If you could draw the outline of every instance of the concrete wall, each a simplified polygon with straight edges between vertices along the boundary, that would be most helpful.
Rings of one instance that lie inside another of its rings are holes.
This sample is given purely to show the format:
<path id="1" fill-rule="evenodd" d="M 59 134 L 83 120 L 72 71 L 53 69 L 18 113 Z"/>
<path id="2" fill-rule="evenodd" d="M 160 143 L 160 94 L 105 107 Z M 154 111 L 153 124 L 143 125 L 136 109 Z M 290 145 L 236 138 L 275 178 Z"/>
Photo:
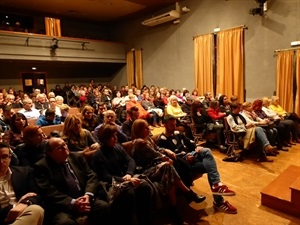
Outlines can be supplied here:
<path id="1" fill-rule="evenodd" d="M 190 12 L 181 16 L 180 20 L 180 24 L 167 23 L 151 28 L 140 25 L 143 20 L 175 8 L 175 6 L 160 11 L 128 23 L 120 24 L 122 28 L 115 29 L 114 34 L 114 39 L 123 41 L 128 43 L 128 49 L 135 48 L 143 48 L 143 56 L 144 83 L 148 85 L 154 84 L 171 88 L 180 88 L 185 87 L 191 90 L 194 88 L 194 55 L 193 36 L 209 33 L 212 33 L 214 28 L 219 27 L 225 29 L 242 25 L 246 25 L 249 29 L 245 31 L 245 86 L 247 99 L 254 99 L 259 97 L 272 95 L 276 86 L 276 57 L 274 57 L 274 49 L 290 48 L 290 41 L 300 40 L 300 0 L 274 0 L 268 1 L 268 10 L 265 16 L 262 17 L 258 15 L 254 16 L 249 14 L 249 9 L 257 7 L 258 5 L 255 0 L 223 1 L 225 0 L 188 0 L 180 2 L 181 6 L 186 6 L 190 8 Z M 112 83 L 118 83 L 126 74 L 126 70 L 121 70 L 119 74 L 115 77 Z"/>

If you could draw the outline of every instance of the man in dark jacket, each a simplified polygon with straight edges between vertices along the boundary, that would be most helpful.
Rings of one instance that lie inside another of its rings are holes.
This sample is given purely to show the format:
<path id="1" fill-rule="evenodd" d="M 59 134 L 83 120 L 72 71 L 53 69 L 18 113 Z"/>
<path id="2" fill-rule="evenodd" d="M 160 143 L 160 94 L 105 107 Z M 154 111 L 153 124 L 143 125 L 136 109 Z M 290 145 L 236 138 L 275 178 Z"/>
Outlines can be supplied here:
<path id="1" fill-rule="evenodd" d="M 52 138 L 45 144 L 45 157 L 38 161 L 34 166 L 36 180 L 39 187 L 45 200 L 46 217 L 49 216 L 46 220 L 52 225 L 71 224 L 69 225 L 77 224 L 76 220 L 81 217 L 86 216 L 91 224 L 110 224 L 110 207 L 108 203 L 102 200 L 95 198 L 94 193 L 96 193 L 98 185 L 98 180 L 94 172 L 89 167 L 83 156 L 77 153 L 70 153 L 66 143 L 61 138 Z"/>

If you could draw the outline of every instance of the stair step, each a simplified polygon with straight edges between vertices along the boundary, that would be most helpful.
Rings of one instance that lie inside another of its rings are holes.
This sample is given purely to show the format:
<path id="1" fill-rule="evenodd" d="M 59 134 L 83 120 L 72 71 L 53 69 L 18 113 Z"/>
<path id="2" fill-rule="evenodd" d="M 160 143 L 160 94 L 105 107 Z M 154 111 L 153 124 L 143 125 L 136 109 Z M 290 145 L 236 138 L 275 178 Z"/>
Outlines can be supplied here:
<path id="1" fill-rule="evenodd" d="M 291 201 L 295 206 L 300 208 L 300 176 L 299 176 L 294 183 L 290 186 L 291 192 Z"/>
<path id="2" fill-rule="evenodd" d="M 291 165 L 285 170 L 274 180 L 261 191 L 261 204 L 274 209 L 290 214 L 300 217 L 300 198 L 299 200 L 300 194 L 300 167 L 298 166 Z"/>
<path id="3" fill-rule="evenodd" d="M 274 180 L 261 191 L 262 194 L 266 194 L 272 196 L 289 201 L 291 201 L 291 194 L 290 187 L 300 176 L 300 167 L 292 165 L 291 165 L 285 170 Z"/>

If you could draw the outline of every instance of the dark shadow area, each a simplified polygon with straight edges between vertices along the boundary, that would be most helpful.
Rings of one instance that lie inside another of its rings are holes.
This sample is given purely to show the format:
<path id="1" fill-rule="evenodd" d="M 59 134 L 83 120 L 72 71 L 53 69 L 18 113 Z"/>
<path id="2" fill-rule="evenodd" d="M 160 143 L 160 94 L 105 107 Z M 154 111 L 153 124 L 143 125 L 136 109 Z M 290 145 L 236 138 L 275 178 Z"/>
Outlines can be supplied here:
<path id="1" fill-rule="evenodd" d="M 263 26 L 279 34 L 283 35 L 284 31 L 285 31 L 286 27 L 285 25 L 274 20 L 273 20 L 270 18 L 266 16 L 263 18 L 262 19 L 262 26 Z"/>

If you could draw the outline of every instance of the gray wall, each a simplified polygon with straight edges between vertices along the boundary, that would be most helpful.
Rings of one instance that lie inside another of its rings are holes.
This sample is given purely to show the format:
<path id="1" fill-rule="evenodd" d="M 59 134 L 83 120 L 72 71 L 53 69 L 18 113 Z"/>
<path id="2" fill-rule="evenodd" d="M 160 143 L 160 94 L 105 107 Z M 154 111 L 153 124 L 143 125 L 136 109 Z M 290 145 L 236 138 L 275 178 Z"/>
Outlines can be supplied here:
<path id="1" fill-rule="evenodd" d="M 300 40 L 300 0 L 269 0 L 266 16 L 262 17 L 258 15 L 254 16 L 249 14 L 249 9 L 257 7 L 258 5 L 255 0 L 231 0 L 227 1 L 221 0 L 191 0 L 180 2 L 181 7 L 186 6 L 190 8 L 190 12 L 181 16 L 179 25 L 175 25 L 171 22 L 151 28 L 140 25 L 142 20 L 150 18 L 152 15 L 146 16 L 129 24 L 120 24 L 121 29 L 115 29 L 114 34 L 114 39 L 128 43 L 128 49 L 135 48 L 143 48 L 143 56 L 144 83 L 148 85 L 154 84 L 171 88 L 180 88 L 185 87 L 191 90 L 194 88 L 194 75 L 193 36 L 209 33 L 212 33 L 214 28 L 219 27 L 225 29 L 241 25 L 245 25 L 249 28 L 245 32 L 245 82 L 246 96 L 248 100 L 272 95 L 276 87 L 276 57 L 274 57 L 274 49 L 290 48 L 290 41 Z M 121 70 L 119 74 L 113 79 L 111 83 L 119 85 L 120 81 L 124 82 L 124 77 L 126 77 L 126 70 Z M 167 11 L 175 8 L 175 4 L 174 6 L 153 14 L 155 16 Z"/>

